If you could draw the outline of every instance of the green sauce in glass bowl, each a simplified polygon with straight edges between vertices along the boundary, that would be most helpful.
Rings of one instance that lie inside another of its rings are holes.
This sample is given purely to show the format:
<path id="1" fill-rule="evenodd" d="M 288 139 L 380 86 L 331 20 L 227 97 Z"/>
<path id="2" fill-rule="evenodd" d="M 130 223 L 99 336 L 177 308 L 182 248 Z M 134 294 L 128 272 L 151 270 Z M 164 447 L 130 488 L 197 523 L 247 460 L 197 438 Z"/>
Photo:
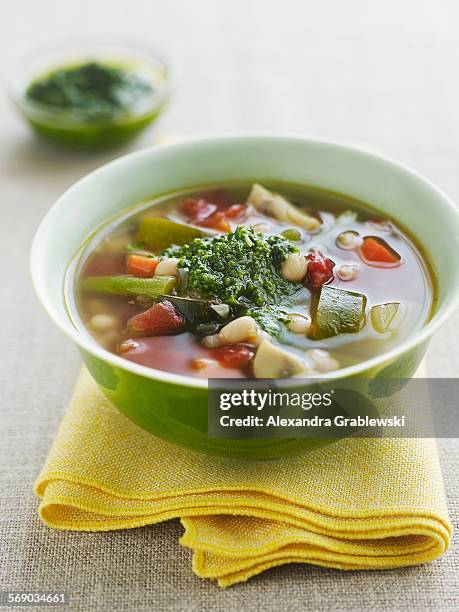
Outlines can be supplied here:
<path id="1" fill-rule="evenodd" d="M 20 111 L 34 130 L 41 135 L 72 148 L 104 148 L 121 144 L 136 136 L 158 117 L 169 99 L 169 70 L 157 53 L 134 46 L 99 45 L 93 48 L 84 44 L 78 52 L 61 50 L 57 57 L 43 57 L 33 61 L 15 76 L 12 87 L 13 98 Z"/>

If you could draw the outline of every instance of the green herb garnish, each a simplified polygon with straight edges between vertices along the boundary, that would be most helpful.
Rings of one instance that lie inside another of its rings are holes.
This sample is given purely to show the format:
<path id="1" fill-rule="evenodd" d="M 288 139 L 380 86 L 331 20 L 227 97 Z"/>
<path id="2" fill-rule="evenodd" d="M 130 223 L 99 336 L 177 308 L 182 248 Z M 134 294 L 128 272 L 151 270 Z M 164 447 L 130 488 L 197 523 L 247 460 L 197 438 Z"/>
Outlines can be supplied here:
<path id="1" fill-rule="evenodd" d="M 27 89 L 26 94 L 29 99 L 61 110 L 70 111 L 86 121 L 112 120 L 118 115 L 130 110 L 141 98 L 152 94 L 153 86 L 145 79 L 131 71 L 95 62 L 88 62 L 80 65 L 61 68 L 53 71 L 43 77 L 32 82 Z"/>
<path id="2" fill-rule="evenodd" d="M 286 322 L 287 316 L 275 306 L 285 305 L 301 285 L 284 279 L 280 273 L 281 264 L 289 254 L 298 250 L 288 240 L 281 236 L 266 236 L 257 232 L 251 227 L 240 226 L 233 232 L 210 238 L 198 238 L 180 247 L 172 247 L 163 252 L 163 256 L 179 258 L 178 268 L 188 270 L 187 290 L 192 296 L 216 299 L 226 304 L 246 306 L 248 313 L 257 320 L 261 327 L 273 335 L 280 334 L 280 322 Z"/>

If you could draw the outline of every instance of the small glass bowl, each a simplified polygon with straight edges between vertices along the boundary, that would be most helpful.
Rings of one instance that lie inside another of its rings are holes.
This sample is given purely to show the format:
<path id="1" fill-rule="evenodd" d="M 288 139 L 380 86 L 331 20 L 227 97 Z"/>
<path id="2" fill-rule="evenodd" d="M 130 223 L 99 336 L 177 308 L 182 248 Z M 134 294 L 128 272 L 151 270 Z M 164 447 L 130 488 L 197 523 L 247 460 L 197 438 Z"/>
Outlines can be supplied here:
<path id="1" fill-rule="evenodd" d="M 170 98 L 170 70 L 162 55 L 148 44 L 131 41 L 98 42 L 82 40 L 69 43 L 65 42 L 37 51 L 24 58 L 13 67 L 9 85 L 9 92 L 15 105 L 31 127 L 40 135 L 71 148 L 103 148 L 119 145 L 135 137 L 159 116 Z M 113 119 L 89 120 L 71 111 L 34 101 L 25 94 L 30 83 L 56 69 L 83 63 L 89 61 L 96 61 L 127 69 L 143 77 L 151 83 L 153 90 L 151 95 L 143 96 L 135 106 Z"/>

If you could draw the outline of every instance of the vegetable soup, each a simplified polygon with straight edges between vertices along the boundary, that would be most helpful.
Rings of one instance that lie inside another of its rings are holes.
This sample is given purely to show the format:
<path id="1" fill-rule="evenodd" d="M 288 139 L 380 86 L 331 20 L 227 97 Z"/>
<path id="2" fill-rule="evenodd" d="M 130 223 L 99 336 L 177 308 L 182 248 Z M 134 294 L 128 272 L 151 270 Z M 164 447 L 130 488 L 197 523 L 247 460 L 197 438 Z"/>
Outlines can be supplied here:
<path id="1" fill-rule="evenodd" d="M 76 324 L 86 329 L 104 347 L 130 361 L 161 370 L 198 377 L 246 377 L 267 378 L 315 376 L 353 365 L 390 350 L 428 321 L 434 305 L 435 286 L 428 262 L 413 238 L 392 219 L 383 218 L 369 206 L 342 195 L 313 188 L 281 184 L 246 184 L 196 189 L 140 204 L 98 231 L 70 270 L 73 290 L 69 306 Z"/>

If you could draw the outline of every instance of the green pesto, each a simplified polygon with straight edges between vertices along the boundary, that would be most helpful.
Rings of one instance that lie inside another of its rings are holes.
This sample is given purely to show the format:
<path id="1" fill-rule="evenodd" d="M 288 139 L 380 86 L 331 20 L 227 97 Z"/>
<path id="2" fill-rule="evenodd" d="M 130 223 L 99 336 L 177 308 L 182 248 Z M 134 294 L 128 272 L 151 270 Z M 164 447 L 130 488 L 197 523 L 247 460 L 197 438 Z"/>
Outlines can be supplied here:
<path id="1" fill-rule="evenodd" d="M 26 96 L 35 102 L 63 111 L 68 111 L 82 120 L 90 122 L 105 122 L 114 120 L 127 113 L 143 98 L 152 94 L 153 90 L 151 83 L 133 72 L 124 69 L 95 62 L 88 62 L 80 65 L 60 68 L 39 79 L 32 82 L 27 89 Z"/>
<path id="2" fill-rule="evenodd" d="M 284 279 L 280 273 L 280 266 L 289 254 L 298 250 L 288 240 L 281 236 L 266 236 L 257 232 L 251 227 L 239 226 L 235 231 L 210 238 L 198 238 L 180 247 L 174 246 L 163 252 L 164 256 L 179 258 L 178 267 L 187 271 L 187 292 L 192 296 L 216 299 L 226 304 L 246 306 L 248 314 L 255 318 L 263 329 L 274 335 L 280 334 L 280 322 L 285 322 L 286 316 L 277 306 L 288 304 L 290 297 L 302 286 Z"/>
<path id="3" fill-rule="evenodd" d="M 283 341 L 285 341 L 284 336 L 287 330 L 285 326 L 289 320 L 288 313 L 278 306 L 268 304 L 262 307 L 254 307 L 249 309 L 247 313 L 255 319 L 261 328 L 265 330 L 268 334 L 274 337 L 277 337 Z"/>

